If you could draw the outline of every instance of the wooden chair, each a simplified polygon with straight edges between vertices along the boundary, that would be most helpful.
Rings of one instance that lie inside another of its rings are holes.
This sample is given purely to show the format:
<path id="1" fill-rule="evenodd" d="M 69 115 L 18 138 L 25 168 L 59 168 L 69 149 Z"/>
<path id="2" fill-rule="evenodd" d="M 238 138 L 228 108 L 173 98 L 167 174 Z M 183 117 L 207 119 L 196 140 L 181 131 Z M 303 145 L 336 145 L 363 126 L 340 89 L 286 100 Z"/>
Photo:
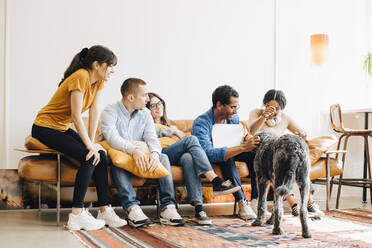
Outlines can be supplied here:
<path id="1" fill-rule="evenodd" d="M 345 128 L 342 121 L 342 115 L 341 108 L 339 104 L 335 104 L 330 106 L 330 121 L 332 129 L 337 133 L 341 134 L 338 142 L 337 149 L 338 151 L 340 147 L 343 140 L 343 150 L 347 150 L 348 141 L 351 136 L 358 136 L 364 138 L 365 154 L 365 158 L 363 158 L 367 161 L 368 175 L 369 179 L 363 178 L 344 178 L 343 175 L 345 164 L 346 153 L 343 153 L 342 158 L 342 166 L 343 171 L 337 180 L 332 177 L 330 192 L 332 188 L 333 183 L 338 183 L 338 188 L 336 204 L 336 209 L 340 208 L 339 207 L 339 201 L 341 190 L 342 185 L 353 186 L 360 187 L 361 184 L 364 188 L 366 184 L 370 184 L 370 190 L 371 204 L 372 202 L 372 186 L 371 169 L 369 152 L 368 137 L 372 135 L 372 130 L 357 130 Z"/>

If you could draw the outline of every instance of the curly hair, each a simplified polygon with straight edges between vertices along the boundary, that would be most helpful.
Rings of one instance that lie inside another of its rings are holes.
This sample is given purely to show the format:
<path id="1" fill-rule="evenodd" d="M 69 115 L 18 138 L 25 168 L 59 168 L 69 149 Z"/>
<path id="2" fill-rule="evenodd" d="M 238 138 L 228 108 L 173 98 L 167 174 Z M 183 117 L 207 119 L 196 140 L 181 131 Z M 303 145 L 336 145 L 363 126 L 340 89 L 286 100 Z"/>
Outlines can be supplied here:
<path id="1" fill-rule="evenodd" d="M 263 104 L 266 105 L 269 101 L 273 100 L 277 101 L 282 110 L 285 108 L 287 101 L 285 96 L 283 92 L 284 91 L 279 90 L 271 89 L 265 93 L 263 100 Z"/>
<path id="2" fill-rule="evenodd" d="M 222 85 L 215 89 L 212 95 L 212 98 L 213 108 L 217 108 L 216 107 L 218 101 L 223 105 L 227 105 L 231 103 L 231 97 L 239 97 L 239 95 L 237 91 L 230 86 L 228 85 Z"/>

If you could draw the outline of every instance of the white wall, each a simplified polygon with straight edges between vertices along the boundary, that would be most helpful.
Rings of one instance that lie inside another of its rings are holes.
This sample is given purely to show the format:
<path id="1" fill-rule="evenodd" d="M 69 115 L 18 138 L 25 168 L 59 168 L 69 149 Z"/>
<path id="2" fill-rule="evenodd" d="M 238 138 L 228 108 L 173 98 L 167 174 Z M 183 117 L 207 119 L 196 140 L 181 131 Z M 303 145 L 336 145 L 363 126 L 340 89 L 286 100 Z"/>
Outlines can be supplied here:
<path id="1" fill-rule="evenodd" d="M 2 168 L 17 168 L 18 161 L 24 154 L 12 151 L 14 147 L 22 147 L 24 139 L 30 132 L 31 126 L 36 114 L 47 102 L 56 89 L 64 71 L 74 55 L 84 47 L 96 44 L 102 44 L 110 48 L 117 54 L 119 61 L 116 72 L 105 88 L 104 105 L 114 102 L 120 98 L 119 87 L 126 77 L 140 77 L 149 83 L 149 89 L 162 95 L 168 103 L 169 117 L 173 119 L 190 119 L 207 110 L 211 105 L 211 92 L 222 83 L 230 84 L 241 93 L 241 118 L 246 119 L 250 109 L 258 104 L 266 90 L 273 87 L 274 21 L 274 0 L 259 1 L 233 0 L 235 1 L 198 0 L 184 1 L 178 0 L 140 1 L 114 1 L 71 0 L 61 1 L 39 0 L 13 0 L 8 2 L 7 84 L 9 88 L 8 100 L 6 108 L 8 112 L 6 120 L 9 125 L 6 131 L 9 141 L 3 148 L 9 156 L 8 164 L 0 164 Z"/>
<path id="2" fill-rule="evenodd" d="M 332 132 L 329 126 L 329 105 L 336 103 L 340 103 L 343 109 L 364 108 L 371 107 L 370 93 L 372 88 L 372 80 L 367 80 L 363 68 L 363 59 L 370 47 L 371 8 L 369 0 L 361 1 L 344 0 L 340 1 L 332 0 L 325 1 L 319 0 L 299 0 L 295 1 L 287 0 L 280 0 L 278 20 L 279 33 L 278 44 L 279 58 L 278 65 L 279 69 L 278 82 L 278 87 L 282 89 L 287 93 L 288 105 L 287 112 L 296 118 L 300 125 L 308 131 L 311 137 L 327 134 Z M 310 66 L 310 34 L 325 33 L 329 35 L 329 45 L 328 62 L 322 66 Z M 351 138 L 349 145 L 349 154 L 347 155 L 345 177 L 362 176 L 363 144 L 359 138 Z M 346 115 L 345 120 L 346 127 L 364 129 L 363 115 Z M 343 191 L 343 195 L 350 194 L 360 194 L 360 189 L 347 187 Z"/>
<path id="3" fill-rule="evenodd" d="M 325 132 L 329 122 L 324 116 L 328 116 L 329 106 L 333 103 L 340 103 L 344 109 L 366 106 L 367 102 L 367 90 L 371 82 L 366 82 L 363 70 L 363 57 L 367 52 L 367 25 L 365 9 L 366 1 L 354 1 L 350 0 L 336 1 L 331 0 L 327 1 L 316 0 L 312 1 L 300 0 L 301 1 L 281 0 L 279 7 L 279 77 L 279 87 L 286 91 L 289 101 L 288 112 L 299 117 L 302 126 L 315 136 Z M 329 37 L 329 56 L 328 63 L 322 66 L 310 66 L 310 35 L 315 33 L 327 33 Z"/>
<path id="4" fill-rule="evenodd" d="M 109 0 L 104 2 L 97 0 L 71 0 L 61 1 L 39 0 L 0 0 L 0 14 L 7 1 L 6 66 L 2 64 L 5 56 L 1 48 L 0 75 L 0 158 L 8 157 L 8 161 L 1 160 L 0 168 L 17 168 L 18 159 L 25 154 L 13 151 L 13 147 L 22 147 L 25 136 L 29 134 L 31 126 L 36 114 L 49 100 L 73 56 L 85 46 L 104 44 L 117 54 L 119 61 L 116 72 L 105 88 L 104 106 L 120 98 L 119 87 L 126 77 L 140 77 L 149 83 L 150 90 L 157 92 L 167 100 L 170 119 L 192 119 L 211 106 L 211 93 L 218 85 L 225 83 L 233 85 L 241 94 L 241 118 L 246 119 L 250 109 L 260 106 L 263 95 L 268 89 L 274 87 L 274 61 L 275 57 L 274 22 L 274 1 L 238 0 L 229 1 L 217 0 L 164 0 L 152 1 Z M 372 103 L 371 92 L 372 82 L 367 80 L 362 70 L 363 57 L 371 47 L 372 7 L 369 0 L 277 0 L 277 56 L 278 66 L 277 87 L 285 91 L 288 99 L 287 112 L 313 137 L 330 133 L 328 114 L 330 104 L 338 102 L 345 108 L 369 107 Z M 310 34 L 326 32 L 329 36 L 329 59 L 327 64 L 321 67 L 310 67 Z M 352 166 L 346 174 L 360 173 L 361 156 L 359 152 L 362 148 L 360 142 L 352 141 L 353 145 L 348 160 Z M 360 127 L 361 119 L 354 116 L 346 120 L 352 127 Z M 0 49 L 4 44 L 4 27 L 0 33 Z M 6 68 L 6 83 L 4 79 L 4 68 Z M 7 115 L 3 111 L 5 106 Z"/>
<path id="5" fill-rule="evenodd" d="M 0 168 L 6 168 L 6 155 L 5 126 L 5 81 L 5 37 L 6 9 L 6 4 L 5 0 L 0 0 L 0 57 L 0 158 L 2 158 L 0 161 Z"/>

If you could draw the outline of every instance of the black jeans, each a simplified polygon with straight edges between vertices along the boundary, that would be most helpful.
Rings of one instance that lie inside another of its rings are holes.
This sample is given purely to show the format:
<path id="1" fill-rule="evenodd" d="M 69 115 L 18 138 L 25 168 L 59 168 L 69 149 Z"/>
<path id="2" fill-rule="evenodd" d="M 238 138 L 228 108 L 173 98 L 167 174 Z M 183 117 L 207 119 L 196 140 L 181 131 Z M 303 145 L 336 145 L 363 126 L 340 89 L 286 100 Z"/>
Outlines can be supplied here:
<path id="1" fill-rule="evenodd" d="M 257 185 L 256 178 L 256 174 L 253 167 L 253 163 L 255 155 L 255 153 L 251 152 L 244 152 L 234 157 L 229 159 L 224 162 L 214 163 L 220 166 L 222 174 L 224 178 L 229 180 L 235 185 L 241 186 L 240 175 L 236 166 L 235 161 L 239 161 L 244 162 L 247 164 L 249 170 L 249 174 L 251 181 L 251 199 L 257 199 L 258 195 Z M 242 189 L 233 194 L 236 201 L 246 198 Z"/>
<path id="2" fill-rule="evenodd" d="M 82 141 L 78 133 L 71 129 L 64 132 L 49 128 L 32 125 L 32 136 L 40 141 L 49 147 L 58 151 L 79 161 L 81 164 L 76 175 L 73 199 L 73 207 L 80 208 L 84 207 L 84 200 L 91 178 L 93 177 L 97 191 L 99 206 L 103 206 L 108 205 L 108 176 L 107 167 L 108 163 L 106 155 L 103 151 L 99 151 L 100 157 L 100 161 L 95 167 L 93 164 L 93 157 L 86 161 L 86 156 L 89 152 L 88 150 Z"/>

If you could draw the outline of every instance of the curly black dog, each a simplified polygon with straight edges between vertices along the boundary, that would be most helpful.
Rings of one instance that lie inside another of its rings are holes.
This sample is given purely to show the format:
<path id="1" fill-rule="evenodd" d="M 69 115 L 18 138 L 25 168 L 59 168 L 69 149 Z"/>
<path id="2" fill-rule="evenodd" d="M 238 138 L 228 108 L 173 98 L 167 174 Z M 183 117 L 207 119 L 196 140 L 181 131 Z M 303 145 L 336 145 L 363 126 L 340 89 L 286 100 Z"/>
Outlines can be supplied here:
<path id="1" fill-rule="evenodd" d="M 254 161 L 254 167 L 256 175 L 259 194 L 258 205 L 258 216 L 252 224 L 254 226 L 262 226 L 265 218 L 264 210 L 266 209 L 266 200 L 268 188 L 271 182 L 274 192 L 274 203 L 273 212 L 267 223 L 270 224 L 274 223 L 274 225 L 272 233 L 277 235 L 285 233 L 281 227 L 281 223 L 283 212 L 283 200 L 292 190 L 294 181 L 296 180 L 301 196 L 301 200 L 300 217 L 302 229 L 302 236 L 305 238 L 311 238 L 312 235 L 308 227 L 307 218 L 307 203 L 309 195 L 310 185 L 309 172 L 310 174 L 310 161 L 308 147 L 304 140 L 298 136 L 288 134 L 277 138 L 267 133 L 262 132 L 255 135 L 260 137 L 261 141 L 260 145 L 256 148 L 256 153 Z"/>

